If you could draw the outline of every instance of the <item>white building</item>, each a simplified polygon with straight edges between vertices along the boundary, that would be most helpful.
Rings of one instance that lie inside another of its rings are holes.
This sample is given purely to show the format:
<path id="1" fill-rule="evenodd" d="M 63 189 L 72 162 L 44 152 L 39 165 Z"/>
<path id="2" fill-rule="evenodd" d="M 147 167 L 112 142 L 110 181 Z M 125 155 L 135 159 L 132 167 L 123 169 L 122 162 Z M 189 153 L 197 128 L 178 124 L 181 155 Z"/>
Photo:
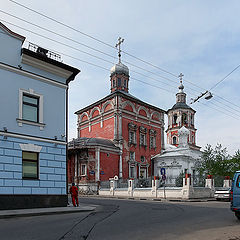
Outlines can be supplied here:
<path id="1" fill-rule="evenodd" d="M 194 119 L 195 111 L 191 107 L 186 104 L 186 93 L 183 92 L 184 87 L 182 83 L 182 78 L 181 83 L 179 87 L 179 91 L 176 95 L 176 104 L 172 108 L 167 111 L 168 117 L 168 129 L 166 130 L 167 136 L 167 143 L 165 149 L 160 153 L 156 155 L 152 158 L 154 165 L 154 176 L 161 176 L 161 169 L 165 168 L 166 174 L 166 185 L 175 185 L 176 178 L 182 173 L 186 173 L 191 174 L 194 179 L 196 172 L 195 165 L 196 161 L 200 159 L 202 154 L 199 147 L 196 144 L 196 130 L 197 130 L 194 126 Z"/>

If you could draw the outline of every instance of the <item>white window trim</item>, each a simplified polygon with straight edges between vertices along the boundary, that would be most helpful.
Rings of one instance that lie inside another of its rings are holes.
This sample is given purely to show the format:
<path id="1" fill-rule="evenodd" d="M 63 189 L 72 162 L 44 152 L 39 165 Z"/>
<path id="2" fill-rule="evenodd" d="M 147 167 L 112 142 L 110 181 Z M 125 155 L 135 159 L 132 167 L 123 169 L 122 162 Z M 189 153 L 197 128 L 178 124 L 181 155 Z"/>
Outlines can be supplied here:
<path id="1" fill-rule="evenodd" d="M 43 129 L 45 125 L 43 122 L 43 95 L 36 93 L 35 92 L 33 89 L 26 90 L 24 89 L 19 89 L 19 118 L 17 120 L 19 126 L 20 126 L 21 128 L 22 124 L 27 124 L 37 126 L 41 127 L 40 128 L 40 130 L 44 130 Z M 23 109 L 23 95 L 24 93 L 29 94 L 33 96 L 35 96 L 39 98 L 39 122 L 37 123 L 29 121 L 22 119 Z"/>
<path id="2" fill-rule="evenodd" d="M 134 166 L 129 165 L 129 178 L 135 178 L 136 176 L 136 167 Z M 133 177 L 131 174 L 131 170 L 133 167 Z"/>
<path id="3" fill-rule="evenodd" d="M 42 146 L 40 146 L 32 144 L 19 144 L 20 147 L 22 151 L 35 152 L 40 153 L 40 152 L 42 148 Z"/>
<path id="4" fill-rule="evenodd" d="M 81 172 L 81 176 L 86 176 L 87 174 L 87 165 L 85 164 L 81 164 L 81 170 L 80 168 Z M 85 173 L 82 173 L 82 166 L 85 166 Z"/>

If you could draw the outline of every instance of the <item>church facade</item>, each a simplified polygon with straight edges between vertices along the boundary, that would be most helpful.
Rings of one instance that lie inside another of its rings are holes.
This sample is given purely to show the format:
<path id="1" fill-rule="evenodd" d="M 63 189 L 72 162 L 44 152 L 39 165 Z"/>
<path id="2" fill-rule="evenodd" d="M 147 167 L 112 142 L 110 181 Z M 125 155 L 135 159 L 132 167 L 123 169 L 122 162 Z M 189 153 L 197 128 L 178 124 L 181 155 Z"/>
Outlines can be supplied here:
<path id="1" fill-rule="evenodd" d="M 201 159 L 202 152 L 200 151 L 200 147 L 196 145 L 196 129 L 194 125 L 194 119 L 195 111 L 191 107 L 186 104 L 186 93 L 183 92 L 184 88 L 181 77 L 184 75 L 180 74 L 180 82 L 179 91 L 176 95 L 176 104 L 172 108 L 167 111 L 168 117 L 168 127 L 166 131 L 167 135 L 167 143 L 165 148 L 163 152 L 156 155 L 152 158 L 154 165 L 154 176 L 161 176 L 161 169 L 165 169 L 166 175 L 166 179 L 165 181 L 166 185 L 176 185 L 176 180 L 181 174 L 191 174 L 194 180 L 197 180 L 196 162 Z"/>
<path id="2" fill-rule="evenodd" d="M 110 76 L 111 88 L 111 93 L 102 99 L 76 112 L 78 119 L 78 138 L 69 143 L 69 172 L 69 182 L 74 181 L 78 183 L 106 181 L 115 176 L 120 179 L 139 178 L 148 178 L 153 174 L 151 162 L 151 157 L 162 151 L 164 147 L 164 117 L 165 111 L 159 108 L 149 104 L 133 96 L 129 92 L 129 71 L 128 67 L 121 63 L 120 57 L 119 62 L 112 67 Z M 77 146 L 77 142 L 81 141 L 85 138 L 90 139 L 96 143 L 102 141 L 102 145 L 96 144 L 91 146 Z M 80 156 L 82 151 L 86 151 L 86 157 L 84 162 Z M 78 171 L 84 163 L 86 167 L 85 172 Z M 105 140 L 108 140 L 107 145 Z"/>

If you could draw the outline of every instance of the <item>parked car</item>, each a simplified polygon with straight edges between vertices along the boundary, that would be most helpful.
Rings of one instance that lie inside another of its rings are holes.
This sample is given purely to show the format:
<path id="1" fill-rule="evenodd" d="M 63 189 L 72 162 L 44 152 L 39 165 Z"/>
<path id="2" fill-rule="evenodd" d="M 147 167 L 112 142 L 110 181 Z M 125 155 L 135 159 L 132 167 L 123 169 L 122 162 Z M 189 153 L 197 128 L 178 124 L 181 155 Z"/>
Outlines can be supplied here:
<path id="1" fill-rule="evenodd" d="M 231 188 L 221 187 L 222 188 L 217 188 L 214 194 L 214 196 L 216 199 L 217 200 L 225 200 L 230 201 L 230 196 Z"/>
<path id="2" fill-rule="evenodd" d="M 236 218 L 237 217 L 239 221 L 240 219 L 240 170 L 236 172 L 233 179 L 232 185 L 230 199 L 231 197 L 231 209 L 235 214 Z"/>

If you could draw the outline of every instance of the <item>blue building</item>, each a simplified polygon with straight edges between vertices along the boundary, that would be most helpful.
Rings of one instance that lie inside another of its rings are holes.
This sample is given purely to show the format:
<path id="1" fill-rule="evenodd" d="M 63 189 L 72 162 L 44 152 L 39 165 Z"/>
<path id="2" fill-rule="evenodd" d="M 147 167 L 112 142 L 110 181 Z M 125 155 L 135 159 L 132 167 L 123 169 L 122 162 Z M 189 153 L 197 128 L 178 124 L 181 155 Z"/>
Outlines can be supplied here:
<path id="1" fill-rule="evenodd" d="M 67 181 L 66 177 L 67 169 L 66 153 L 67 151 L 67 127 L 68 85 L 80 71 L 79 70 L 61 62 L 61 56 L 53 52 L 30 43 L 28 48 L 21 48 L 25 38 L 11 31 L 4 25 L 0 22 L 0 209 L 10 209 L 38 207 L 63 206 L 67 206 Z"/>

